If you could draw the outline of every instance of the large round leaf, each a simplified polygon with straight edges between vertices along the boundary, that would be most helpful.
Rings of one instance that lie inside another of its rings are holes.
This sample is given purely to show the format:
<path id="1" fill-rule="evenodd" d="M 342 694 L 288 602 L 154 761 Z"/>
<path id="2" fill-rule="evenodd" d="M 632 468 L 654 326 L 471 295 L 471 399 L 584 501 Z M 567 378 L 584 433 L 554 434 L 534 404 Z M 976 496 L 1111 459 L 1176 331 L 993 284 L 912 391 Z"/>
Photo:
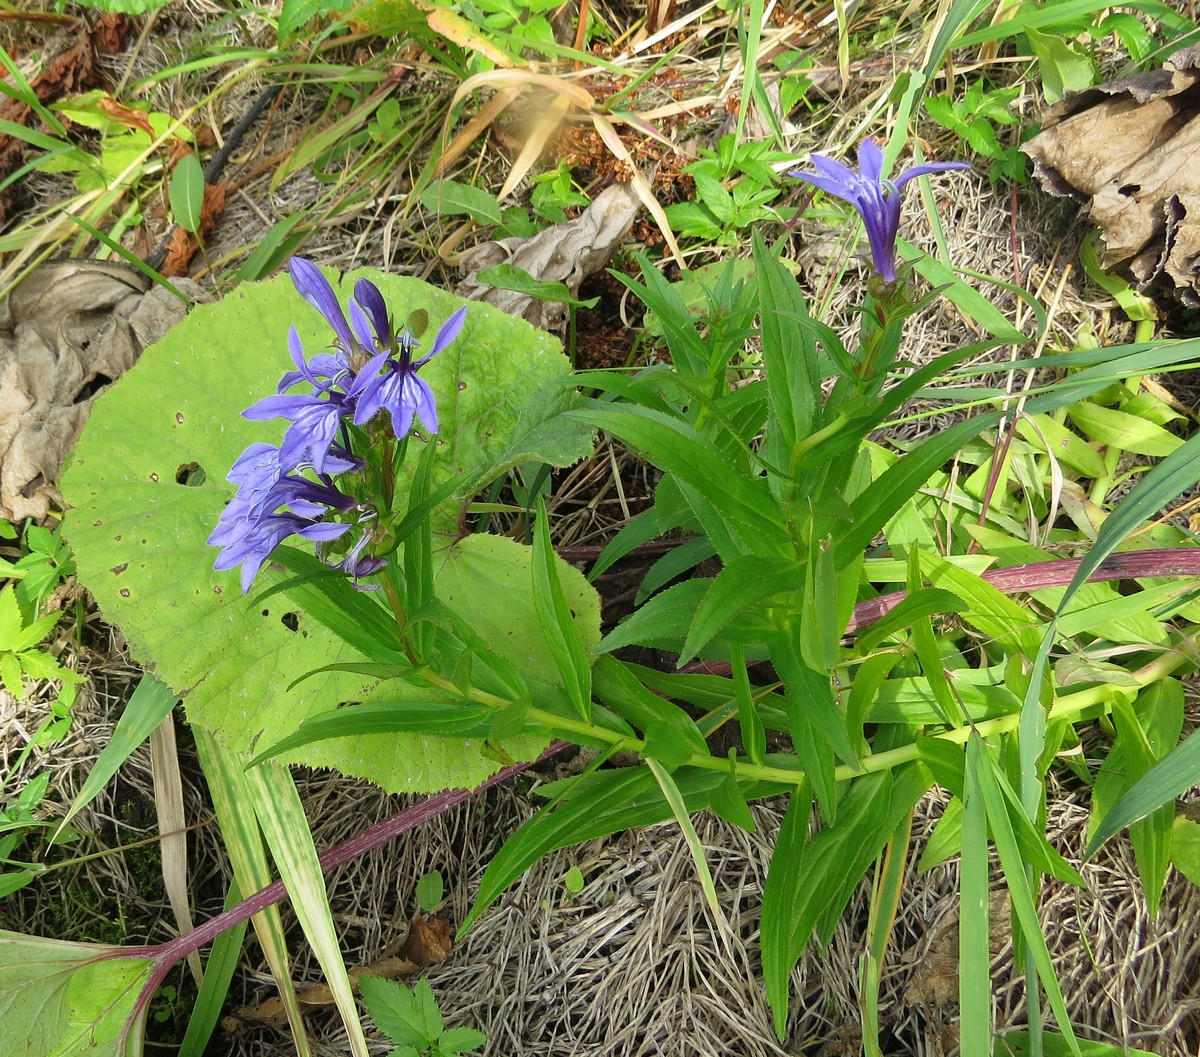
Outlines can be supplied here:
<path id="1" fill-rule="evenodd" d="M 240 594 L 237 571 L 213 572 L 216 550 L 205 543 L 233 489 L 224 476 L 238 455 L 253 441 L 279 442 L 285 423 L 246 421 L 240 411 L 275 389 L 289 363 L 286 330 L 294 322 L 310 355 L 329 343 L 331 334 L 321 317 L 281 278 L 240 287 L 217 304 L 198 307 L 98 401 L 61 486 L 70 510 L 65 526 L 82 577 L 108 618 L 122 628 L 134 656 L 184 698 L 190 720 L 210 730 L 232 751 L 253 751 L 292 733 L 307 716 L 370 694 L 371 682 L 345 673 L 322 674 L 288 689 L 296 677 L 328 664 L 358 657 L 341 640 L 278 594 L 257 603 L 256 592 L 273 580 L 268 570 L 247 598 Z M 576 401 L 567 361 L 552 338 L 486 305 L 472 304 L 458 339 L 421 370 L 437 396 L 440 425 L 434 484 L 464 470 L 497 473 L 531 458 L 562 466 L 590 451 L 590 436 L 560 415 Z M 376 736 L 301 749 L 291 759 L 338 768 L 396 790 L 421 791 L 475 783 L 499 766 L 459 740 Z M 345 276 L 340 289 L 347 294 L 360 273 L 378 284 L 397 321 L 419 308 L 429 313 L 428 339 L 462 302 L 417 280 L 367 271 Z M 522 606 L 509 592 L 503 602 L 516 622 L 534 619 L 532 604 Z M 452 505 L 438 512 L 438 525 L 453 525 L 458 509 Z M 527 739 L 512 756 L 537 751 Z M 577 574 L 563 566 L 564 582 Z"/>

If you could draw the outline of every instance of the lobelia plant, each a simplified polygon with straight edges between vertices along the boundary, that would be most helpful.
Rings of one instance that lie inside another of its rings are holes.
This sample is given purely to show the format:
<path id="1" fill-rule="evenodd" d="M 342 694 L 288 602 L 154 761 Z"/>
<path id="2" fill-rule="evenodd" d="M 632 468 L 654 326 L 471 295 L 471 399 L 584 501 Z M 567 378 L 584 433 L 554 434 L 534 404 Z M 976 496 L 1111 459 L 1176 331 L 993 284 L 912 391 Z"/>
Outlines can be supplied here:
<path id="1" fill-rule="evenodd" d="M 302 343 L 294 325 L 289 330 L 289 346 L 296 370 L 283 376 L 278 395 L 260 400 L 243 413 L 247 419 L 286 418 L 290 424 L 279 447 L 257 441 L 235 462 L 228 479 L 239 487 L 208 542 L 223 549 L 213 568 L 220 570 L 242 565 L 242 592 L 247 593 L 257 572 L 282 540 L 294 534 L 322 545 L 344 538 L 354 525 L 359 532 L 344 558 L 332 566 L 359 580 L 383 569 L 387 560 L 375 551 L 391 524 L 379 525 L 380 503 L 395 494 L 395 461 L 402 462 L 414 421 L 418 419 L 431 438 L 439 432 L 433 390 L 415 372 L 456 338 L 464 323 L 465 305 L 442 325 L 428 355 L 414 361 L 412 352 L 420 345 L 408 329 L 396 336 L 380 289 L 366 279 L 357 280 L 348 323 L 329 281 L 311 261 L 294 256 L 289 267 L 298 292 L 319 311 L 336 335 L 335 351 L 305 360 Z M 383 409 L 390 414 L 391 429 L 370 425 Z M 285 391 L 302 382 L 312 391 L 291 395 Z M 335 476 L 354 493 L 350 496 L 336 489 Z M 294 471 L 312 469 L 316 482 Z"/>
<path id="2" fill-rule="evenodd" d="M 886 180 L 882 150 L 864 141 L 857 172 L 819 155 L 805 181 L 854 205 L 863 218 L 876 274 L 868 285 L 856 349 L 810 314 L 798 285 L 761 238 L 755 237 L 752 276 L 730 268 L 712 284 L 710 324 L 697 328 L 683 297 L 647 260 L 632 288 L 654 314 L 671 352 L 671 368 L 574 374 L 546 336 L 483 305 L 464 306 L 424 284 L 374 273 L 334 286 L 311 261 L 292 259 L 292 284 L 319 316 L 297 314 L 295 292 L 275 280 L 196 310 L 100 401 L 64 484 L 79 572 L 141 659 L 184 697 L 188 716 L 267 839 L 336 995 L 342 979 L 312 843 L 279 761 L 336 767 L 397 791 L 464 787 L 517 769 L 559 739 L 599 750 L 584 774 L 542 787 L 552 804 L 519 829 L 489 865 L 465 930 L 546 851 L 673 817 L 686 832 L 713 912 L 721 910 L 689 813 L 708 808 L 737 825 L 754 826 L 748 802 L 772 795 L 790 798 L 763 895 L 762 966 L 780 1037 L 787 1035 L 789 974 L 811 938 L 826 942 L 859 881 L 887 848 L 903 864 L 913 804 L 936 783 L 954 794 L 935 843 L 942 857 L 961 854 L 963 1052 L 989 1053 L 988 843 L 995 845 L 1022 942 L 1070 1049 L 1077 1045 L 1034 908 L 1038 874 L 1082 883 L 1038 828 L 1041 776 L 1077 721 L 1115 710 L 1134 750 L 1138 703 L 1167 712 L 1195 636 L 1190 626 L 1137 645 L 1138 664 L 1118 682 L 1058 683 L 1057 663 L 1109 646 L 1113 613 L 1190 617 L 1186 599 L 1080 583 L 1087 577 L 1141 579 L 1200 570 L 1196 548 L 1110 556 L 1114 546 L 1184 480 L 1195 437 L 1144 477 L 1081 559 L 982 575 L 976 540 L 995 541 L 1013 522 L 984 502 L 930 515 L 924 490 L 950 459 L 1006 416 L 1003 399 L 898 453 L 872 438 L 915 396 L 999 340 L 945 352 L 919 368 L 899 362 L 902 323 L 940 295 L 977 305 L 965 283 L 920 293 L 912 272 L 933 262 L 896 259 L 901 191 L 909 180 L 965 165 L 933 162 Z M 473 495 L 514 468 L 535 462 L 561 467 L 591 450 L 593 430 L 606 429 L 662 471 L 652 506 L 617 532 L 591 571 L 592 579 L 649 540 L 676 541 L 647 573 L 633 613 L 601 639 L 597 592 L 554 554 L 543 502 L 531 544 L 470 530 Z M 1132 375 L 1195 355 L 1187 344 L 1080 353 L 1068 383 L 1033 392 L 1024 410 L 1044 416 Z M 877 989 L 890 915 L 880 909 L 868 936 L 861 977 L 864 1038 L 878 1038 Z M 170 947 L 131 951 L 142 994 L 192 944 L 186 935 Z M 1053 588 L 1067 634 L 1004 592 Z M 681 670 L 663 673 L 620 658 L 630 643 L 676 652 Z M 875 889 L 876 907 L 895 906 L 903 870 L 887 869 Z M 365 1052 L 347 982 L 339 1000 L 357 1052 Z M 416 359 L 425 316 L 443 320 L 426 355 Z M 285 340 L 295 367 L 268 397 Z M 735 748 L 715 755 L 709 736 L 730 726 Z M 760 370 L 740 362 L 747 337 L 761 345 Z M 637 754 L 639 766 L 603 767 L 617 753 Z M 397 306 L 409 308 L 412 331 L 394 327 Z M 955 625 L 936 629 L 934 615 L 955 612 Z M 275 339 L 246 346 L 247 327 Z M 291 535 L 315 545 L 315 552 L 282 544 Z M 281 437 L 261 423 L 285 418 Z"/>

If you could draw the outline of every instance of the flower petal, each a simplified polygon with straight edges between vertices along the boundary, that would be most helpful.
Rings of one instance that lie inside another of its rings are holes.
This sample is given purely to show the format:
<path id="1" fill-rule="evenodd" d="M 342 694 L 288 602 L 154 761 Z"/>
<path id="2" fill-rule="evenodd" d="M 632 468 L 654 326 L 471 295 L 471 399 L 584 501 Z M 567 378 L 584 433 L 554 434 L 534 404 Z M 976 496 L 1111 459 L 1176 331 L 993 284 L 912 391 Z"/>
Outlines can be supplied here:
<path id="1" fill-rule="evenodd" d="M 792 171 L 787 174 L 802 180 L 830 195 L 853 204 L 857 203 L 857 191 L 841 181 L 834 178 L 798 171 Z"/>
<path id="2" fill-rule="evenodd" d="M 366 314 L 355 298 L 351 298 L 348 304 L 351 327 L 361 346 L 369 352 L 373 352 L 376 347 L 376 340 Z"/>
<path id="3" fill-rule="evenodd" d="M 296 288 L 303 298 L 316 308 L 333 329 L 340 344 L 348 352 L 354 349 L 355 342 L 336 294 L 331 285 L 319 268 L 311 260 L 293 256 L 289 262 L 289 272 Z"/>
<path id="4" fill-rule="evenodd" d="M 952 170 L 973 168 L 969 162 L 939 162 L 937 163 L 927 163 L 915 166 L 906 171 L 894 181 L 896 187 L 901 188 L 911 179 L 937 172 Z"/>
<path id="5" fill-rule="evenodd" d="M 354 286 L 354 299 L 358 302 L 371 318 L 377 338 L 383 347 L 391 344 L 391 326 L 386 304 L 378 288 L 367 279 L 359 279 Z"/>
<path id="6" fill-rule="evenodd" d="M 421 366 L 447 347 L 457 336 L 461 330 L 464 323 L 468 307 L 464 305 L 459 309 L 442 325 L 437 334 L 433 345 L 429 353 L 413 364 L 414 369 Z"/>
<path id="7" fill-rule="evenodd" d="M 884 159 L 884 152 L 874 141 L 868 138 L 861 141 L 858 148 L 859 178 L 878 184 L 882 175 Z"/>
<path id="8" fill-rule="evenodd" d="M 846 165 L 832 158 L 818 154 L 812 154 L 811 159 L 812 164 L 825 176 L 841 182 L 849 188 L 856 188 L 861 181 L 858 173 Z"/>
<path id="9" fill-rule="evenodd" d="M 409 384 L 406 395 L 408 401 L 422 424 L 430 434 L 437 434 L 439 429 L 434 395 L 429 385 L 422 379 L 415 375 L 411 375 L 408 380 Z"/>

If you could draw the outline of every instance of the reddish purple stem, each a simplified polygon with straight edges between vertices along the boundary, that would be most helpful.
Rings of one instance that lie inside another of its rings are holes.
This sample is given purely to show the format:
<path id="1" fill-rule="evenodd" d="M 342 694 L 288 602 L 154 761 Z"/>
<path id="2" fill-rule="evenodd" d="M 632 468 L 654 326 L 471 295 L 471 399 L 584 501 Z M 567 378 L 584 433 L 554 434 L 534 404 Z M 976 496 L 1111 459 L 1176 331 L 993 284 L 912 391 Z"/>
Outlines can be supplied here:
<path id="1" fill-rule="evenodd" d="M 523 772 L 534 764 L 551 758 L 569 747 L 567 742 L 555 741 L 534 761 L 515 763 L 499 771 L 473 789 L 458 789 L 431 795 L 375 825 L 335 845 L 320 856 L 321 870 L 326 873 L 384 844 L 434 818 L 443 812 Z M 149 1002 L 158 986 L 176 963 L 207 944 L 220 934 L 241 924 L 268 907 L 286 898 L 287 890 L 282 880 L 277 880 L 192 930 L 162 944 L 119 949 L 108 957 L 151 957 L 155 967 L 143 986 L 130 1023 L 144 1004 Z"/>

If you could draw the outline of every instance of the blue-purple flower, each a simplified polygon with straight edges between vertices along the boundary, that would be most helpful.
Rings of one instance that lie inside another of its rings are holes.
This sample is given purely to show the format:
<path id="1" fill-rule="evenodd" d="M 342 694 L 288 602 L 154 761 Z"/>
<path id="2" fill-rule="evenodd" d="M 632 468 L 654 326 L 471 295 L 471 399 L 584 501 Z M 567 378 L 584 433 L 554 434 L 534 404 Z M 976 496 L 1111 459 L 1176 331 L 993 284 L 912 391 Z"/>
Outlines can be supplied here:
<path id="1" fill-rule="evenodd" d="M 336 567 L 357 581 L 380 570 L 387 562 L 367 551 L 372 533 L 362 527 L 375 518 L 374 507 L 340 492 L 332 477 L 361 470 L 365 463 L 350 450 L 358 433 L 348 427 L 364 425 L 386 408 L 397 438 L 406 438 L 417 418 L 431 434 L 438 430 L 433 390 L 415 372 L 459 335 L 467 309 L 461 308 L 441 328 L 428 355 L 414 361 L 413 350 L 420 347 L 408 330 L 395 337 L 385 301 L 375 284 L 360 278 L 345 311 L 330 283 L 313 262 L 294 256 L 288 269 L 298 293 L 321 314 L 333 331 L 332 348 L 306 359 L 296 327 L 289 328 L 288 344 L 295 369 L 284 374 L 276 394 L 258 401 L 242 414 L 251 419 L 284 418 L 289 422 L 279 447 L 261 442 L 249 446 L 227 476 L 239 488 L 207 542 L 223 549 L 213 566 L 219 570 L 242 566 L 241 581 L 244 594 L 276 546 L 289 535 L 300 535 L 321 545 L 345 536 L 357 521 L 360 535 Z M 303 384 L 304 392 L 288 392 Z M 301 475 L 309 470 L 317 480 Z"/>
<path id="2" fill-rule="evenodd" d="M 817 154 L 810 156 L 818 174 L 794 171 L 789 174 L 851 204 L 863 218 L 875 270 L 887 283 L 897 280 L 895 244 L 899 225 L 903 187 L 909 181 L 922 175 L 949 170 L 971 168 L 967 162 L 927 163 L 910 168 L 894 180 L 884 179 L 882 175 L 884 157 L 882 149 L 870 139 L 861 141 L 858 150 L 858 172 L 831 158 Z"/>
<path id="3" fill-rule="evenodd" d="M 251 446 L 230 470 L 229 479 L 239 485 L 237 495 L 224 509 L 216 527 L 206 542 L 223 549 L 213 565 L 218 571 L 242 565 L 241 582 L 243 593 L 248 592 L 253 580 L 276 546 L 286 537 L 295 534 L 317 542 L 329 542 L 349 531 L 349 524 L 323 520 L 331 510 L 349 511 L 357 505 L 355 500 L 341 493 L 331 485 L 288 474 L 282 468 L 278 449 L 261 442 Z"/>
<path id="4" fill-rule="evenodd" d="M 431 387 L 415 373 L 422 366 L 445 348 L 458 334 L 464 322 L 466 306 L 454 313 L 440 329 L 429 352 L 419 359 L 413 360 L 413 351 L 420 346 L 408 329 L 394 337 L 385 312 L 371 311 L 377 342 L 385 350 L 368 362 L 357 375 L 351 394 L 356 403 L 355 424 L 360 425 L 370 420 L 382 409 L 389 411 L 395 435 L 402 438 L 410 432 L 416 417 L 430 434 L 438 433 L 438 423 L 434 398 Z M 378 291 L 365 280 L 360 280 L 355 289 L 355 301 L 362 300 L 370 311 L 372 291 L 378 299 Z M 382 298 L 377 301 L 382 310 Z"/>

